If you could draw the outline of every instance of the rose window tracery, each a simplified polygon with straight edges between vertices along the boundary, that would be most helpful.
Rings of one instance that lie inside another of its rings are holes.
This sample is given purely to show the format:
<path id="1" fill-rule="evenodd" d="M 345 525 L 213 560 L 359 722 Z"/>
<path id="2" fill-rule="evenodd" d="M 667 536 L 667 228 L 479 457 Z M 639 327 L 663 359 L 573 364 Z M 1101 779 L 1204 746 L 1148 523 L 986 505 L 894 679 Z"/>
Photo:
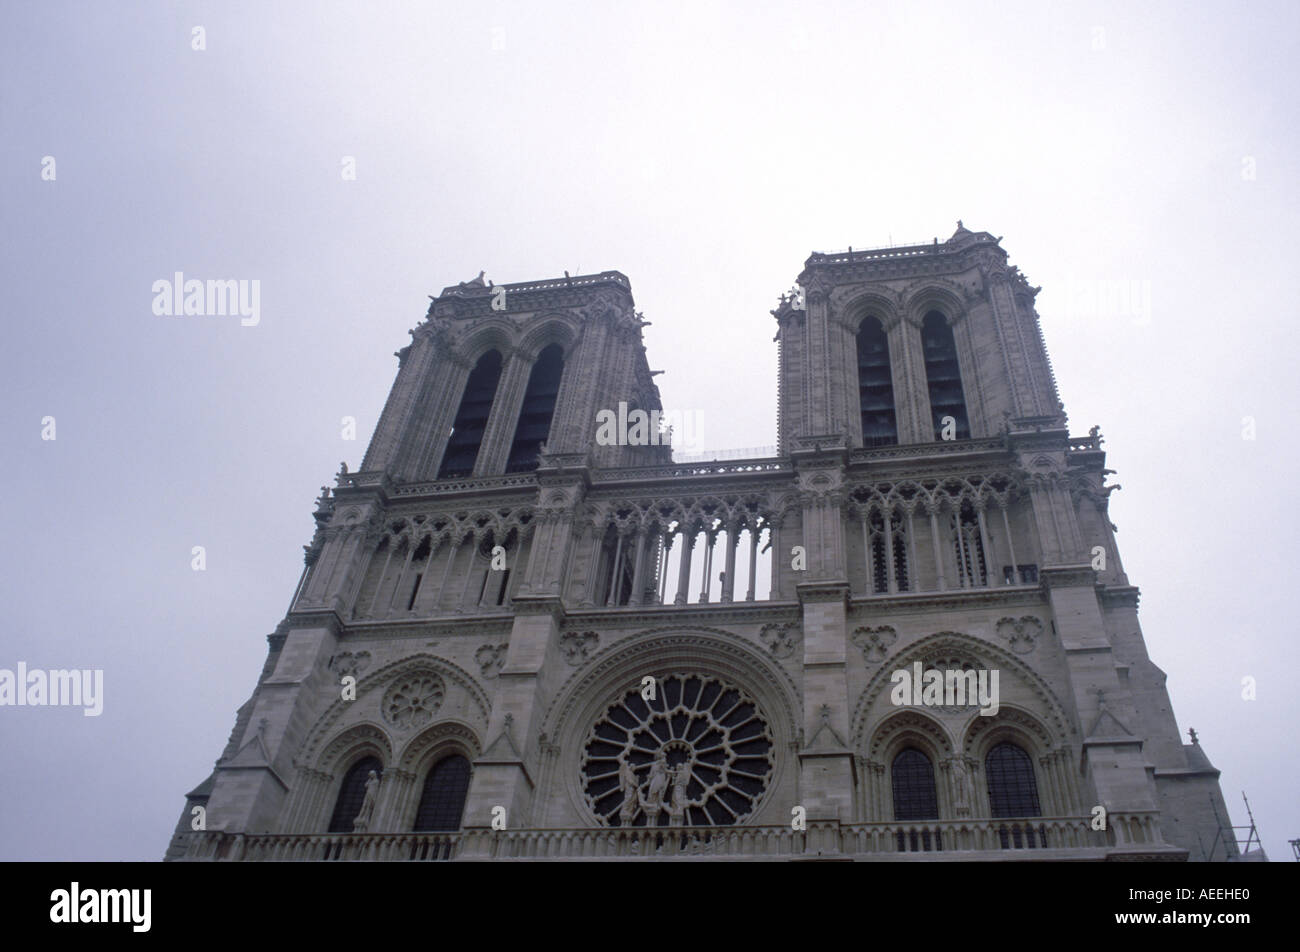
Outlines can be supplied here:
<path id="1" fill-rule="evenodd" d="M 397 680 L 384 694 L 381 710 L 385 720 L 397 727 L 405 729 L 422 726 L 429 723 L 440 706 L 445 696 L 445 686 L 441 677 L 434 672 L 426 671 L 411 674 Z"/>
<path id="2" fill-rule="evenodd" d="M 654 700 L 643 700 L 640 686 L 613 703 L 593 726 L 583 748 L 580 769 L 583 792 L 590 807 L 606 826 L 718 826 L 736 824 L 751 814 L 765 792 L 774 768 L 775 741 L 756 703 L 742 690 L 717 678 L 694 674 L 673 674 L 657 680 Z"/>

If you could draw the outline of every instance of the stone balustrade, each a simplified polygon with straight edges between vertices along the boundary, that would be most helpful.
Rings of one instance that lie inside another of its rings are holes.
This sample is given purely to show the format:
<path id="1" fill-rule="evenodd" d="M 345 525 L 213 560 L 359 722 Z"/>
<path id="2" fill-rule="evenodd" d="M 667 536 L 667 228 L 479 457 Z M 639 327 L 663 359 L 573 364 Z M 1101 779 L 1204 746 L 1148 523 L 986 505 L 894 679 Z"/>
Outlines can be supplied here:
<path id="1" fill-rule="evenodd" d="M 928 858 L 933 860 L 1006 859 L 1012 853 L 1026 858 L 1100 860 L 1114 853 L 1184 859 L 1186 853 L 1161 842 L 1156 813 L 1110 814 L 1106 831 L 1093 830 L 1091 817 L 1060 817 L 853 823 L 809 820 L 806 830 L 796 831 L 789 826 L 663 827 L 492 830 L 477 828 L 454 833 L 260 834 L 196 833 L 185 858 L 192 861 L 442 861 L 456 859 L 587 860 L 671 859 L 681 857 L 735 860 Z"/>

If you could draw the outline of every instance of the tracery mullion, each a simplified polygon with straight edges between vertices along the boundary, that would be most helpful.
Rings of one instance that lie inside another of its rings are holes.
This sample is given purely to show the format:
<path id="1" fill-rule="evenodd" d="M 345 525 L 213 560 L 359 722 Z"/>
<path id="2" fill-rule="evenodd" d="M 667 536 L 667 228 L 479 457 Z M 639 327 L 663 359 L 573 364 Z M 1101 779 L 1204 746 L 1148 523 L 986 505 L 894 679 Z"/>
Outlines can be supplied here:
<path id="1" fill-rule="evenodd" d="M 1010 502 L 1010 495 L 1006 499 L 1000 500 L 1000 506 L 1011 562 L 1011 584 L 1017 585 L 1022 584 L 1019 567 L 1017 562 L 1008 514 Z"/>
<path id="2" fill-rule="evenodd" d="M 368 606 L 367 613 L 368 617 L 373 617 L 375 609 L 376 602 L 383 586 L 383 582 L 388 572 L 394 548 L 396 544 L 395 537 L 389 536 L 387 540 L 386 553 L 386 557 L 383 568 L 378 578 Z"/>

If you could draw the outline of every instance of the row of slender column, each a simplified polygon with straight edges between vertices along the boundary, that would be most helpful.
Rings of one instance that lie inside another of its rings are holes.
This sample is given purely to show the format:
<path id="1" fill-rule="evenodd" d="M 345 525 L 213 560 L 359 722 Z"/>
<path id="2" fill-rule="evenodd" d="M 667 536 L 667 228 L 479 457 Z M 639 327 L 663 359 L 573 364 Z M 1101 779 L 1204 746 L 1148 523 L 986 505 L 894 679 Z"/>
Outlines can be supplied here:
<path id="1" fill-rule="evenodd" d="M 370 570 L 359 572 L 346 598 L 353 617 L 389 617 L 395 612 L 408 612 L 407 606 L 398 601 L 403 594 L 412 614 L 430 611 L 440 607 L 450 607 L 457 611 L 475 607 L 496 607 L 500 599 L 505 604 L 509 603 L 508 595 L 502 600 L 502 590 L 512 576 L 509 565 L 505 570 L 494 570 L 488 565 L 484 567 L 486 579 L 477 598 L 471 604 L 469 600 L 470 586 L 475 579 L 483 580 L 484 576 L 474 570 L 477 541 L 467 544 L 462 541 L 430 540 L 430 551 L 426 558 L 413 565 L 414 555 L 420 544 L 417 540 L 408 540 L 400 569 L 390 589 L 385 583 L 394 564 L 394 555 L 401 548 L 395 543 L 388 547 L 373 589 L 364 605 L 358 603 L 363 583 Z M 469 560 L 458 570 L 465 579 L 460 595 L 450 606 L 445 605 L 454 569 L 461 549 L 469 549 Z M 434 590 L 430 576 L 436 557 L 445 550 L 447 554 L 440 580 Z M 376 552 L 369 560 L 372 566 Z"/>
<path id="2" fill-rule="evenodd" d="M 956 523 L 941 530 L 939 524 L 940 504 L 926 504 L 934 568 L 934 591 L 945 591 L 949 588 L 944 538 L 952 542 L 957 562 L 954 583 L 957 588 L 995 587 L 1001 552 L 995 553 L 991 542 L 984 505 L 975 504 L 975 525 L 963 524 L 960 509 L 949 510 Z M 863 510 L 859 516 L 866 583 L 865 588 L 867 594 L 886 594 L 874 590 L 877 567 L 873 541 L 882 535 L 888 594 L 897 594 L 899 590 L 895 546 L 894 509 L 880 511 L 882 527 L 876 530 L 871 524 L 872 510 Z M 908 591 L 923 591 L 918 570 L 915 507 L 904 510 L 906 523 L 904 528 L 907 560 L 905 574 Z M 998 504 L 1006 546 L 1005 554 L 1012 571 L 1011 584 L 1024 584 L 1017 559 L 1012 531 L 1006 505 Z M 977 537 L 983 554 L 983 572 L 981 577 L 979 556 L 974 543 Z"/>
<path id="3" fill-rule="evenodd" d="M 590 539 L 591 557 L 583 590 L 588 593 L 583 605 L 593 607 L 598 596 L 604 608 L 622 605 L 622 581 L 628 564 L 632 564 L 632 589 L 627 605 L 636 606 L 650 602 L 665 604 L 668 597 L 668 565 L 672 547 L 680 541 L 677 581 L 671 604 L 684 606 L 690 599 L 689 585 L 694 552 L 701 532 L 705 537 L 703 587 L 699 595 L 699 603 L 709 603 L 712 599 L 714 555 L 719 536 L 726 535 L 725 567 L 720 578 L 719 603 L 732 603 L 735 599 L 736 551 L 740 540 L 740 528 L 729 530 L 722 527 L 699 529 L 692 533 L 679 527 L 669 530 L 659 526 L 631 528 L 618 533 L 610 557 L 602 559 L 602 552 L 609 552 L 601 545 L 602 531 L 593 526 Z M 750 530 L 750 549 L 746 601 L 755 601 L 758 538 L 764 527 Z M 651 580 L 646 575 L 653 567 L 658 584 L 656 588 L 650 589 Z M 601 580 L 608 580 L 603 587 L 598 584 Z"/>

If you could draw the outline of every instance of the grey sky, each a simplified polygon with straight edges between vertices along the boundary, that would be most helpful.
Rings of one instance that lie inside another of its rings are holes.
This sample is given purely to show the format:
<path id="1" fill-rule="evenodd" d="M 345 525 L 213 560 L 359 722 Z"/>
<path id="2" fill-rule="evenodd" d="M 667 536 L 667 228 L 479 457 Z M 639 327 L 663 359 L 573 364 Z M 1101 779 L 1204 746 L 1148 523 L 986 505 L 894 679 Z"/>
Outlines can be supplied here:
<path id="1" fill-rule="evenodd" d="M 0 708 L 0 859 L 160 859 L 188 790 L 207 775 L 253 685 L 301 570 L 313 499 L 344 459 L 356 469 L 426 295 L 485 270 L 498 284 L 616 268 L 630 277 L 665 405 L 702 412 L 709 446 L 748 447 L 775 443 L 775 304 L 811 251 L 947 238 L 956 222 L 995 233 L 1035 286 L 1049 351 L 1075 434 L 1099 423 L 1122 490 L 1111 498 L 1125 570 L 1142 590 L 1141 622 L 1152 657 L 1166 672 L 1180 728 L 1196 727 L 1238 824 L 1246 789 L 1272 859 L 1285 861 L 1299 832 L 1295 623 L 1297 452 L 1291 418 L 1299 399 L 1295 283 L 1299 13 L 1297 4 L 778 3 L 613 4 L 9 3 L 0 8 L 0 149 L 5 347 L 0 353 L 7 536 L 0 588 L 10 619 L 0 640 L 0 666 L 104 668 L 105 712 L 95 719 L 69 709 Z M 151 284 L 174 274 L 261 281 L 261 319 L 154 316 Z M 1088 292 L 1122 285 L 1140 293 L 1093 307 Z M 358 418 L 358 440 L 340 439 L 342 416 Z M 207 571 L 190 570 L 193 545 L 206 546 Z M 41 418 L 56 417 L 57 441 L 41 441 Z M 1242 700 L 1242 677 L 1257 678 L 1257 700 Z M 41 180 L 42 157 L 55 157 L 57 180 Z M 342 179 L 342 157 L 355 156 L 357 180 Z M 192 27 L 205 27 L 206 50 L 191 49 Z M 1256 440 L 1242 439 L 1244 416 L 1256 419 Z"/>

